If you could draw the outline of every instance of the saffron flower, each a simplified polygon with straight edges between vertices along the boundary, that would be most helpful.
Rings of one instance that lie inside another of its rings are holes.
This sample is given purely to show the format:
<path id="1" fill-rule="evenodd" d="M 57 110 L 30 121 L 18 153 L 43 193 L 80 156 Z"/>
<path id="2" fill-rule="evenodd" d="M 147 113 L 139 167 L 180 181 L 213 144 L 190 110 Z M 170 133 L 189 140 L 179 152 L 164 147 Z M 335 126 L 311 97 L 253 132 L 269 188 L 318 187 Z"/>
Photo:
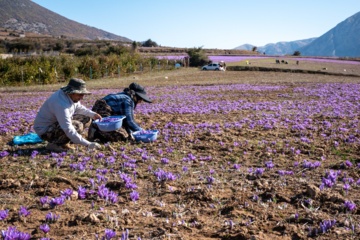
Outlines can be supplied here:
<path id="1" fill-rule="evenodd" d="M 46 222 L 51 223 L 53 223 L 57 221 L 60 217 L 60 215 L 57 215 L 51 212 L 50 212 L 46 214 L 45 218 Z"/>
<path id="2" fill-rule="evenodd" d="M 0 210 L 0 220 L 3 220 L 7 218 L 8 216 L 8 214 L 9 210 L 7 209 L 5 210 Z"/>
<path id="3" fill-rule="evenodd" d="M 135 201 L 139 200 L 139 193 L 136 191 L 132 191 L 130 194 L 130 196 L 131 200 L 135 202 Z"/>
<path id="4" fill-rule="evenodd" d="M 105 229 L 105 236 L 101 239 L 104 240 L 109 240 L 116 237 L 116 232 L 110 229 Z"/>
<path id="5" fill-rule="evenodd" d="M 40 204 L 43 206 L 48 203 L 48 196 L 43 196 L 45 197 L 41 197 L 40 200 Z"/>
<path id="6" fill-rule="evenodd" d="M 22 206 L 20 206 L 20 208 L 19 213 L 18 211 L 20 218 L 21 216 L 26 217 L 30 215 L 30 211 L 28 211 L 26 207 Z"/>
<path id="7" fill-rule="evenodd" d="M 2 234 L 1 232 L 3 238 L 1 239 L 8 240 L 13 240 L 11 239 L 18 240 L 30 240 L 31 236 L 30 234 L 18 231 L 15 226 L 11 226 L 6 230 L 2 230 Z"/>
<path id="8" fill-rule="evenodd" d="M 46 235 L 50 230 L 50 228 L 48 224 L 44 224 L 40 225 L 39 229 L 45 233 Z"/>
<path id="9" fill-rule="evenodd" d="M 344 208 L 345 206 L 346 210 L 350 211 L 354 211 L 356 208 L 356 204 L 350 201 L 346 200 L 344 203 Z"/>

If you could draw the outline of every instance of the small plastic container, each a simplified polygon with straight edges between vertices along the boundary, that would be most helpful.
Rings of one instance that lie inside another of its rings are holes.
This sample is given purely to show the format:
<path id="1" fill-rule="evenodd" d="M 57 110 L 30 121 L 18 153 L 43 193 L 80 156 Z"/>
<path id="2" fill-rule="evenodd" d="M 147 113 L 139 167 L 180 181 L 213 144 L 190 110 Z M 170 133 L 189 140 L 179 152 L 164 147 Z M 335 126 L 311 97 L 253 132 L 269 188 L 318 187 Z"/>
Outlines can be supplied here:
<path id="1" fill-rule="evenodd" d="M 156 140 L 158 136 L 158 130 L 143 130 L 141 131 L 137 131 L 132 133 L 134 137 L 137 142 L 142 142 L 147 143 L 152 142 Z"/>
<path id="2" fill-rule="evenodd" d="M 98 127 L 100 131 L 107 132 L 115 131 L 120 128 L 122 127 L 122 123 L 125 116 L 111 116 L 107 117 L 103 117 L 101 121 L 97 120 L 94 121 L 95 123 Z"/>

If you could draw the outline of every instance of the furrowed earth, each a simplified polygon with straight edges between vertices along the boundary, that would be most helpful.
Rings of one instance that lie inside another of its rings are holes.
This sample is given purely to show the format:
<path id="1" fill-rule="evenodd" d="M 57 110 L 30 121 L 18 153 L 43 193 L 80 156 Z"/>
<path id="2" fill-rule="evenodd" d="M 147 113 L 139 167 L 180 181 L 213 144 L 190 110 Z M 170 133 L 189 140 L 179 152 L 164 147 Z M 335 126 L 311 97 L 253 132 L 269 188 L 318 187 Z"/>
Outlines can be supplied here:
<path id="1" fill-rule="evenodd" d="M 111 92 L 120 92 L 132 82 L 137 82 L 145 86 L 150 97 L 155 101 L 151 104 L 142 103 L 135 110 L 136 119 L 144 129 L 159 129 L 158 139 L 152 143 L 121 142 L 104 144 L 102 150 L 90 151 L 79 145 L 76 150 L 63 153 L 50 153 L 45 149 L 46 143 L 17 146 L 11 144 L 12 137 L 30 132 L 36 112 L 48 96 L 63 85 L 10 88 L 1 90 L 0 143 L 0 230 L 6 231 L 13 225 L 18 231 L 31 234 L 32 239 L 124 239 L 128 233 L 128 239 L 352 239 L 358 239 L 360 231 L 359 168 L 359 78 L 355 77 L 306 74 L 259 72 L 203 72 L 196 69 L 181 69 L 174 71 L 153 73 L 126 77 L 118 79 L 105 79 L 88 81 L 88 89 L 94 92 L 81 102 L 89 108 L 100 98 Z M 60 217 L 55 221 L 46 223 L 46 215 L 50 212 Z M 39 227 L 47 223 L 50 229 L 46 235 Z M 27 216 L 19 212 L 21 207 L 25 207 L 31 213 Z M 116 234 L 113 238 L 109 232 Z"/>

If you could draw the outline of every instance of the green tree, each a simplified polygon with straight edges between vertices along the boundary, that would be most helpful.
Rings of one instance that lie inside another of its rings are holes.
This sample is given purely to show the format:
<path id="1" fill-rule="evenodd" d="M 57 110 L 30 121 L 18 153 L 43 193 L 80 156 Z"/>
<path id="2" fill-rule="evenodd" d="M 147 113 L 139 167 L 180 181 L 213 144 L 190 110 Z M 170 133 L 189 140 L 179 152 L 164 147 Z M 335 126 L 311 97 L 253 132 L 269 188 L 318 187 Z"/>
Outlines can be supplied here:
<path id="1" fill-rule="evenodd" d="M 158 44 L 150 39 L 149 39 L 143 43 L 142 46 L 145 47 L 158 47 Z"/>
<path id="2" fill-rule="evenodd" d="M 301 52 L 299 51 L 295 51 L 293 54 L 293 56 L 300 56 L 301 54 Z"/>
<path id="3" fill-rule="evenodd" d="M 197 48 L 193 48 L 188 50 L 187 53 L 190 59 L 190 66 L 195 67 L 201 66 L 204 65 L 209 62 L 209 58 L 207 56 L 205 52 L 202 48 L 203 47 L 199 47 Z"/>

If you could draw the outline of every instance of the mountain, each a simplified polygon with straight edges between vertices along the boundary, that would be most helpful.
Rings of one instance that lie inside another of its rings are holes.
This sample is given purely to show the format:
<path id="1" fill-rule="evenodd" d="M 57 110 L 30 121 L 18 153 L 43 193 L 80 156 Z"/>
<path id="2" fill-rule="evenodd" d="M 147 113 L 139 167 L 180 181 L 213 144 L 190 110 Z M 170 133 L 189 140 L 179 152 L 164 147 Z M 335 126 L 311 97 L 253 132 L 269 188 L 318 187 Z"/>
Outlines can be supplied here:
<path id="1" fill-rule="evenodd" d="M 31 32 L 46 35 L 51 35 L 57 37 L 65 37 L 70 39 L 105 40 L 114 40 L 126 42 L 133 42 L 130 39 L 120 36 L 92 27 L 82 24 L 66 18 L 43 7 L 29 0 L 0 0 L 0 27 L 23 32 Z"/>
<path id="2" fill-rule="evenodd" d="M 269 43 L 264 46 L 257 47 L 257 51 L 264 53 L 264 52 L 268 55 L 281 55 L 292 54 L 296 51 L 300 49 L 302 47 L 307 45 L 316 39 L 317 38 L 311 38 L 307 39 L 288 42 Z M 251 50 L 256 46 L 249 44 L 245 44 L 235 48 L 235 49 L 246 50 Z"/>
<path id="3" fill-rule="evenodd" d="M 343 57 L 360 57 L 360 11 L 337 25 L 333 28 L 306 46 L 299 49 L 299 50 L 303 56 L 320 56 Z"/>
<path id="4" fill-rule="evenodd" d="M 360 57 L 360 11 L 337 25 L 327 32 L 319 37 L 289 42 L 285 42 L 271 43 L 264 46 L 257 47 L 257 51 L 264 52 L 268 55 L 279 55 L 292 54 L 296 51 L 300 52 L 302 56 L 346 57 Z M 250 44 L 244 44 L 233 49 L 238 49 L 251 50 L 254 46 Z"/>

